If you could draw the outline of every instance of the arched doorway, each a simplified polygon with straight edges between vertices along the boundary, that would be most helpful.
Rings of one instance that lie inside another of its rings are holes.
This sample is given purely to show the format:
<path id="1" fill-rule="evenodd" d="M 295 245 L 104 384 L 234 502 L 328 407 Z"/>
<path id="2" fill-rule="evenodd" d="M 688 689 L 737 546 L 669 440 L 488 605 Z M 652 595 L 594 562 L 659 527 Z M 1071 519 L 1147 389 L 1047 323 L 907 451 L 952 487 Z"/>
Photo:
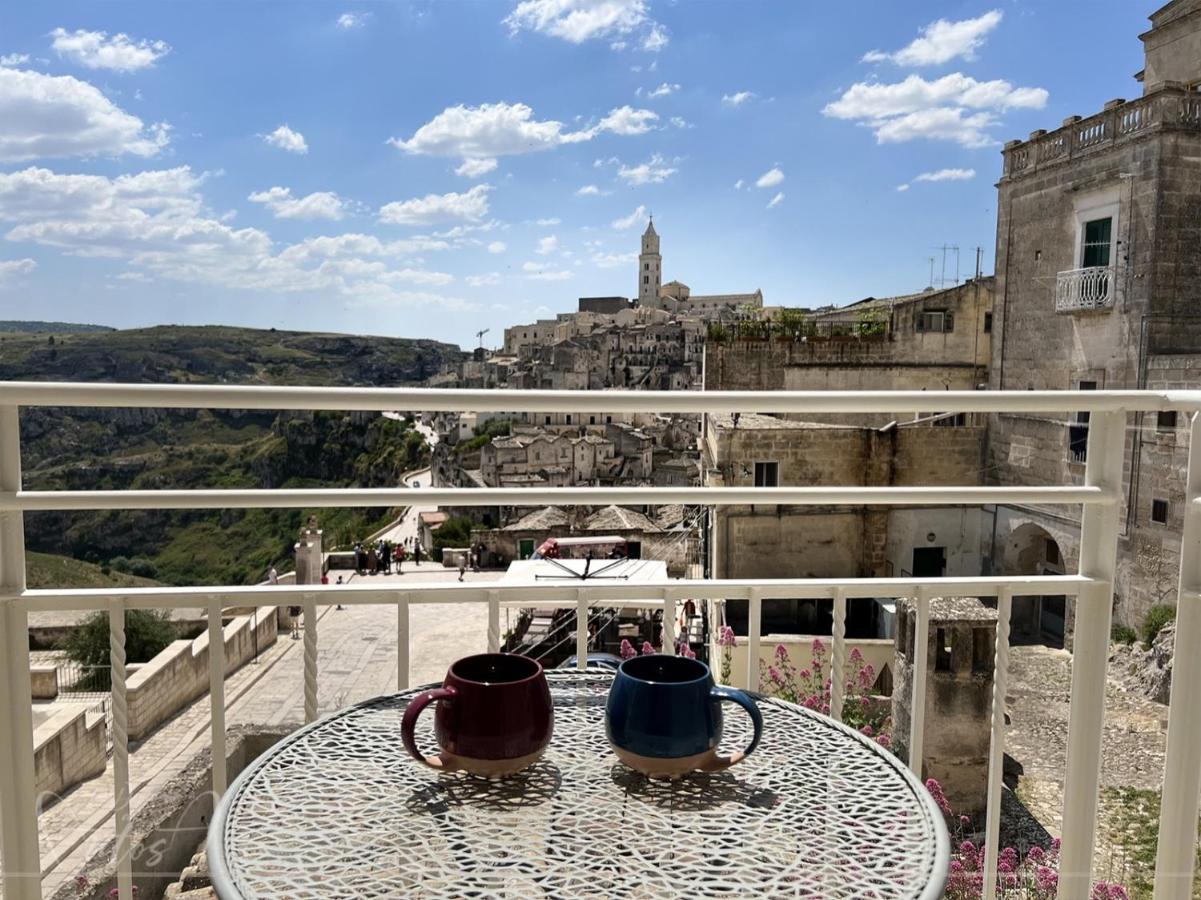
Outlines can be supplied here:
<path id="1" fill-rule="evenodd" d="M 1027 522 L 1014 529 L 1007 539 L 1001 555 L 1005 574 L 1036 575 L 1059 575 L 1065 573 L 1064 559 L 1058 542 L 1046 529 L 1034 523 Z M 1011 620 L 1012 636 L 1015 641 L 1041 643 L 1060 648 L 1064 646 L 1067 612 L 1065 595 L 1042 595 L 1038 596 L 1017 596 L 1013 598 Z"/>

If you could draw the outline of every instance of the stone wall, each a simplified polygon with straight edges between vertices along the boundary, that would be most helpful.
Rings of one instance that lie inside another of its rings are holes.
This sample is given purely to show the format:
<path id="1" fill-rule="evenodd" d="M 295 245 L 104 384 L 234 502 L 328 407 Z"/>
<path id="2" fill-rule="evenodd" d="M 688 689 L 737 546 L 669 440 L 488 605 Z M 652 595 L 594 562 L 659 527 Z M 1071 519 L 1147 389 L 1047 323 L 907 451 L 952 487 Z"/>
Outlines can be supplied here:
<path id="1" fill-rule="evenodd" d="M 128 710 L 128 733 L 131 740 L 141 739 L 169 717 L 197 698 L 207 693 L 209 685 L 209 646 L 207 630 L 194 640 L 175 641 L 132 675 L 127 682 Z M 264 607 L 255 615 L 238 615 L 224 625 L 226 676 L 236 670 L 253 657 L 256 647 L 260 652 L 275 641 L 277 632 L 277 618 L 274 607 Z"/>
<path id="2" fill-rule="evenodd" d="M 57 712 L 34 730 L 34 763 L 36 791 L 40 798 L 39 807 L 43 807 L 79 782 L 104 772 L 106 764 L 106 732 L 104 715 L 82 704 Z"/>
<path id="3" fill-rule="evenodd" d="M 30 671 L 31 683 L 31 697 L 35 700 L 52 700 L 58 696 L 58 667 L 54 664 L 46 664 L 44 665 L 31 665 Z"/>

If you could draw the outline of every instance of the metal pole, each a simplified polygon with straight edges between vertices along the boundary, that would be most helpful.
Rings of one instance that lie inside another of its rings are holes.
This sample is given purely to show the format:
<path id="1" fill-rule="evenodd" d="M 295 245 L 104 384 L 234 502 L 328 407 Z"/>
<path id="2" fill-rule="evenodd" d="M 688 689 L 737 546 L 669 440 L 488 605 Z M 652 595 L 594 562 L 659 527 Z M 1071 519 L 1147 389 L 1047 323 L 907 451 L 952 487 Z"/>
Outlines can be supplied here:
<path id="1" fill-rule="evenodd" d="M 1081 589 L 1076 606 L 1060 864 L 1060 895 L 1066 897 L 1086 897 L 1090 888 L 1100 774 L 1108 654 L 1120 508 L 1119 504 L 1085 506 L 1081 522 L 1079 574 L 1098 581 Z M 1090 418 L 1086 460 L 1085 484 L 1100 487 L 1116 491 L 1121 490 L 1126 416 L 1123 411 L 1096 413 Z"/>
<path id="2" fill-rule="evenodd" d="M 762 608 L 761 591 L 757 588 L 751 588 L 748 593 L 748 655 L 746 675 L 746 689 L 756 691 L 760 689 L 759 680 L 759 668 L 761 637 L 761 618 Z"/>
<path id="3" fill-rule="evenodd" d="M 841 722 L 846 678 L 846 659 L 845 626 L 847 603 L 845 588 L 839 587 L 834 590 L 833 607 L 833 618 L 831 664 L 830 715 L 836 720 Z"/>
<path id="4" fill-rule="evenodd" d="M 110 661 L 112 676 L 114 803 L 115 845 L 118 895 L 120 900 L 132 900 L 132 865 L 130 847 L 130 800 L 128 750 L 128 713 L 126 681 L 125 616 L 125 603 L 117 598 L 112 603 L 109 611 Z"/>
<path id="5" fill-rule="evenodd" d="M 998 615 L 995 645 L 994 675 L 987 796 L 983 900 L 995 900 L 997 885 L 997 869 L 999 838 L 999 823 L 1002 798 L 1005 737 L 1005 699 L 1007 684 L 1010 622 L 1012 602 L 1011 592 L 1007 587 L 998 591 Z"/>
<path id="6" fill-rule="evenodd" d="M 224 674 L 226 665 L 222 608 L 218 599 L 213 597 L 208 606 L 209 669 L 212 747 L 212 788 L 215 798 L 219 798 L 227 789 Z"/>
<path id="7" fill-rule="evenodd" d="M 499 592 L 491 589 L 488 593 L 488 622 L 487 631 L 488 653 L 496 653 L 500 651 L 500 631 L 499 627 L 500 609 Z"/>
<path id="8" fill-rule="evenodd" d="M 916 600 L 916 610 L 914 635 L 912 703 L 909 743 L 909 765 L 912 772 L 920 779 L 922 775 L 922 757 L 924 746 L 924 729 L 928 667 L 929 622 L 930 596 L 928 589 L 920 587 Z"/>
<path id="9" fill-rule="evenodd" d="M 1173 661 L 1166 754 L 1154 887 L 1154 900 L 1187 900 L 1191 899 L 1197 839 L 1198 799 L 1201 792 L 1201 707 L 1194 692 L 1201 681 L 1201 653 L 1196 652 L 1201 640 L 1201 498 L 1201 413 L 1190 416 L 1190 437 L 1176 621 L 1176 652 Z"/>
<path id="10" fill-rule="evenodd" d="M 27 612 L 14 600 L 0 601 L 0 722 L 5 723 L 0 730 L 0 851 L 3 861 L 3 896 L 20 900 L 40 897 L 40 862 L 33 735 Z M 25 551 L 22 513 L 13 511 L 0 514 L 0 589 L 11 596 L 19 595 L 26 587 Z M 0 407 L 0 490 L 15 491 L 22 488 L 18 407 L 6 404 Z"/>
<path id="11" fill-rule="evenodd" d="M 318 708 L 318 670 L 317 647 L 318 631 L 315 599 L 313 594 L 305 594 L 303 601 L 304 629 L 303 643 L 304 663 L 304 706 L 306 724 L 316 720 Z"/>

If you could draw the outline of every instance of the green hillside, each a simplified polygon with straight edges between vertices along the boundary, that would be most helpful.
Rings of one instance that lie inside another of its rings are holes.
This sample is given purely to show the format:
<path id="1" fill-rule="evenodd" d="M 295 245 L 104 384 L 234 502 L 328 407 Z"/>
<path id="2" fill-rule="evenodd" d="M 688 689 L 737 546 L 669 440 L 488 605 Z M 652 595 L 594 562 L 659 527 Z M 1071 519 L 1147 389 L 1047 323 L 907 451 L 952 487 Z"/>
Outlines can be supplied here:
<path id="1" fill-rule="evenodd" d="M 95 332 L 109 332 L 116 330 L 108 326 L 89 324 L 28 320 L 8 321 L 0 321 L 0 333 L 30 333 L 53 334 Z"/>
<path id="2" fill-rule="evenodd" d="M 260 488 L 398 485 L 401 473 L 428 463 L 428 447 L 411 424 L 364 413 L 203 410 L 57 409 L 29 408 L 22 410 L 24 486 L 42 490 Z M 61 336 L 0 335 L 0 379 L 387 386 L 417 383 L 460 354 L 459 348 L 431 341 L 211 327 L 172 327 Z M 296 534 L 311 513 L 318 516 L 329 544 L 343 544 L 363 537 L 388 520 L 388 509 L 332 510 L 225 510 L 38 513 L 26 515 L 26 539 L 31 550 L 85 561 L 114 570 L 124 568 L 169 584 L 249 584 L 262 578 L 269 564 L 287 571 Z"/>
<path id="3" fill-rule="evenodd" d="M 155 580 L 121 572 L 73 558 L 29 551 L 26 558 L 27 584 L 29 588 L 49 589 L 67 586 L 81 588 L 151 587 L 160 584 Z"/>

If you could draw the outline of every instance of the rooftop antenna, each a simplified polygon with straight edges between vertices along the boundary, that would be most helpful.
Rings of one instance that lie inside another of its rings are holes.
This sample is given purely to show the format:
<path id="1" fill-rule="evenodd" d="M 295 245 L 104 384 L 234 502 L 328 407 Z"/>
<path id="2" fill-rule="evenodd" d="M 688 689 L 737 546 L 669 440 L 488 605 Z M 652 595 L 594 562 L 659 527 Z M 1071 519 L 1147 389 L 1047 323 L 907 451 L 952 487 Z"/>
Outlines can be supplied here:
<path id="1" fill-rule="evenodd" d="M 929 261 L 930 272 L 928 285 L 928 289 L 932 290 L 934 285 L 933 273 L 933 269 L 935 258 L 933 257 L 927 257 L 928 263 Z"/>

